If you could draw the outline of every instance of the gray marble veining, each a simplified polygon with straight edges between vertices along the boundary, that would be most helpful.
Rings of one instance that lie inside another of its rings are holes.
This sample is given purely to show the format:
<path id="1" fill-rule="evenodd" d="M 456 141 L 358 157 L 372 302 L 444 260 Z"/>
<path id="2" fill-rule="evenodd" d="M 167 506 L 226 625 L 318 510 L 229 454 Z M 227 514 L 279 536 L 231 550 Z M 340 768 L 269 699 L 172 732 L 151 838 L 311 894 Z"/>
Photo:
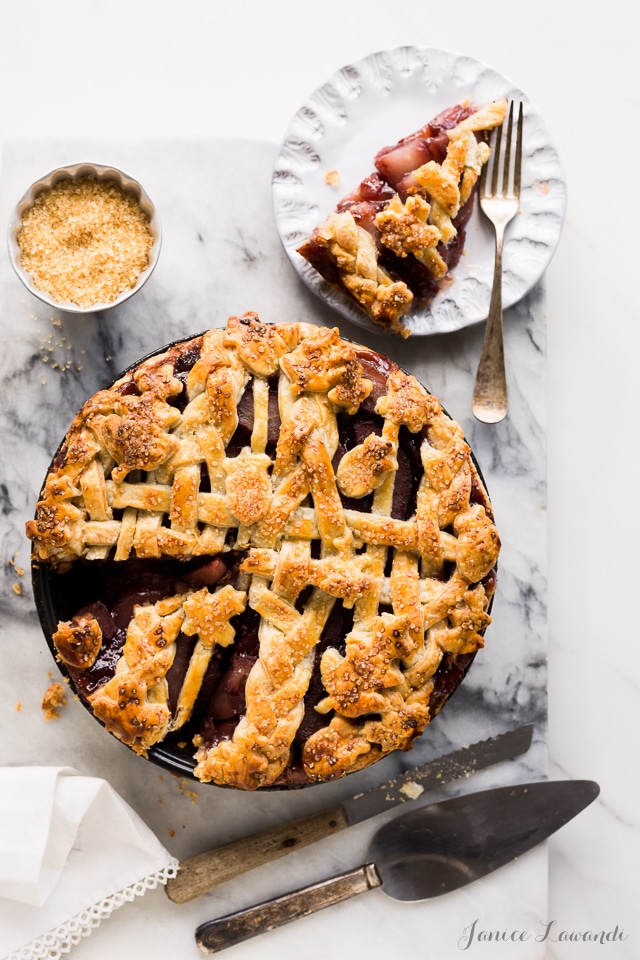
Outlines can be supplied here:
<path id="1" fill-rule="evenodd" d="M 469 783 L 450 785 L 445 794 L 546 775 L 546 643 L 545 328 L 543 288 L 539 286 L 505 317 L 511 414 L 501 425 L 487 426 L 473 421 L 469 403 L 482 332 L 477 326 L 450 335 L 401 341 L 351 326 L 322 304 L 299 281 L 282 250 L 273 225 L 269 184 L 275 148 L 263 142 L 86 142 L 18 141 L 7 144 L 3 161 L 0 230 L 5 231 L 10 209 L 33 179 L 54 166 L 83 159 L 116 164 L 143 183 L 159 208 L 163 226 L 163 249 L 155 273 L 141 293 L 117 310 L 81 318 L 52 310 L 26 293 L 4 257 L 0 265 L 0 374 L 2 381 L 0 492 L 0 539 L 3 567 L 0 655 L 1 764 L 69 764 L 89 774 L 106 776 L 179 858 L 275 822 L 316 810 L 419 761 L 523 722 L 535 722 L 535 745 L 522 760 L 480 773 Z M 229 314 L 255 309 L 266 322 L 303 320 L 339 326 L 344 335 L 385 352 L 424 383 L 463 426 L 489 488 L 503 542 L 492 626 L 464 684 L 410 753 L 392 757 L 344 781 L 304 791 L 249 795 L 174 779 L 109 737 L 79 704 L 71 701 L 59 720 L 46 724 L 39 703 L 56 668 L 41 633 L 30 592 L 24 521 L 30 517 L 50 459 L 81 403 L 136 359 L 166 343 L 223 324 Z M 349 924 L 366 925 L 379 909 L 392 921 L 401 914 L 407 950 L 427 922 L 430 948 L 441 947 L 440 957 L 452 956 L 463 927 L 477 916 L 499 916 L 507 929 L 525 915 L 544 919 L 546 904 L 546 855 L 539 849 L 494 877 L 408 915 L 406 906 L 369 895 L 351 909 Z M 205 918 L 285 890 L 355 864 L 376 824 L 366 824 L 340 839 L 230 884 L 216 894 L 181 909 L 167 935 L 169 944 Z M 306 958 L 325 957 L 327 947 L 313 938 L 323 919 L 305 919 Z M 127 909 L 144 910 L 153 917 L 172 910 L 160 892 Z M 372 935 L 368 958 L 388 956 L 389 942 L 399 951 L 404 944 Z M 273 935 L 286 948 L 303 934 L 295 924 Z M 518 952 L 523 960 L 545 955 L 535 941 Z M 239 960 L 257 955 L 257 944 L 236 948 Z M 74 954 L 91 956 L 85 943 Z"/>

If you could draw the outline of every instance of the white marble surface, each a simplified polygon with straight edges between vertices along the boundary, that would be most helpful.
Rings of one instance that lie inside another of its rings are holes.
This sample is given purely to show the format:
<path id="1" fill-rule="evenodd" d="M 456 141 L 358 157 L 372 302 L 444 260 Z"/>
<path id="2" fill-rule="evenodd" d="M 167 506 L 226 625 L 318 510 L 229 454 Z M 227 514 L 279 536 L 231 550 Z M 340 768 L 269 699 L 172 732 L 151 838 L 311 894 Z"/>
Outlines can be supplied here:
<path id="1" fill-rule="evenodd" d="M 612 202 L 609 180 L 603 201 L 595 198 L 593 154 L 601 127 L 624 134 L 632 156 L 638 143 L 637 128 L 627 122 L 637 108 L 633 31 L 620 29 L 627 18 L 621 3 L 565 8 L 549 0 L 505 12 L 498 0 L 478 5 L 461 0 L 454 11 L 408 0 L 390 16 L 387 3 L 327 0 L 320 12 L 283 0 L 274 8 L 254 0 L 233 7 L 197 0 L 182 3 L 61 0 L 57 3 L 7 1 L 0 33 L 0 127 L 7 142 L 15 136 L 167 138 L 182 141 L 185 160 L 192 156 L 192 138 L 247 136 L 275 144 L 302 98 L 344 63 L 385 46 L 410 43 L 457 48 L 490 63 L 516 81 L 540 107 L 558 143 L 569 183 L 568 217 L 560 247 L 546 275 L 549 631 L 549 747 L 551 776 L 589 777 L 601 782 L 600 801 L 550 841 L 548 904 L 545 851 L 537 851 L 482 891 L 488 925 L 502 931 L 516 918 L 517 927 L 539 932 L 544 921 L 556 920 L 555 932 L 623 928 L 629 939 L 600 945 L 547 941 L 535 955 L 555 960 L 593 956 L 630 959 L 638 955 L 637 895 L 640 849 L 636 731 L 640 717 L 633 603 L 639 516 L 629 486 L 636 471 L 635 413 L 638 408 L 637 357 L 640 337 L 634 291 L 637 197 L 616 200 L 615 209 L 630 203 L 631 215 L 602 218 Z M 40 376 L 41 360 L 25 371 L 25 364 L 61 331 L 32 303 L 22 302 L 4 263 L 2 279 L 2 345 L 5 454 L 2 463 L 3 561 L 26 556 L 18 531 L 56 438 L 49 433 L 117 363 L 132 359 L 149 343 L 133 312 L 121 316 L 128 327 L 126 348 L 118 327 L 84 327 L 82 364 L 64 393 L 50 372 L 37 416 L 22 384 Z M 461 927 L 476 917 L 468 901 L 452 905 L 449 914 L 434 903 L 417 908 L 393 904 L 378 892 L 235 950 L 235 955 L 298 957 L 427 954 L 458 956 Z M 160 959 L 196 955 L 191 938 L 196 921 L 339 868 L 365 847 L 367 831 L 361 828 L 345 847 L 342 840 L 289 860 L 180 913 L 159 892 L 125 907 L 74 952 L 95 960 L 144 951 Z M 256 798 L 243 796 L 218 807 L 201 786 L 192 799 L 178 783 L 104 738 L 79 705 L 73 703 L 58 723 L 77 739 L 73 762 L 88 769 L 97 764 L 181 855 L 254 822 Z M 33 693 L 19 714 L 6 699 L 1 722 L 3 760 L 42 758 L 59 763 L 60 741 L 39 720 L 37 702 L 50 665 L 28 598 L 13 595 L 14 569 L 7 565 L 1 663 L 19 660 L 23 687 Z M 192 332 L 192 296 L 226 310 L 242 309 L 226 276 L 215 275 L 203 245 L 199 255 L 183 262 L 181 272 L 154 277 L 166 294 L 154 301 L 150 284 L 147 317 L 157 331 Z M 470 381 L 471 361 L 437 380 L 463 347 L 452 337 L 421 359 L 421 373 L 467 428 L 471 422 L 461 394 Z M 519 366 L 514 404 L 532 404 L 540 450 L 545 402 L 536 364 L 530 374 Z M 276 822 L 292 799 L 298 812 L 313 808 L 310 794 L 260 800 L 263 822 Z M 538 356 L 534 341 L 517 335 L 532 328 L 527 314 L 517 310 L 508 328 L 513 350 Z M 497 508 L 524 525 L 528 520 L 506 484 L 491 485 Z M 269 312 L 257 274 L 269 265 L 258 260 L 254 287 L 249 269 L 242 290 L 260 311 Z M 486 952 L 491 957 L 529 958 L 533 945 L 493 943 Z M 470 435 L 484 466 L 497 448 L 483 428 Z M 240 262 L 251 244 L 238 237 L 226 253 Z M 399 345 L 397 357 L 414 370 L 413 349 Z M 470 331 L 463 349 L 477 350 L 479 331 Z M 332 800 L 342 784 L 320 789 Z M 19 423 L 31 423 L 26 440 L 19 436 Z M 161 148 L 153 162 L 166 173 Z M 452 740 L 468 731 L 453 724 Z"/>
<path id="2" fill-rule="evenodd" d="M 77 701 L 70 704 L 59 722 L 45 723 L 38 702 L 56 670 L 37 621 L 27 577 L 19 579 L 25 596 L 14 595 L 15 570 L 9 566 L 4 586 L 12 618 L 6 634 L 2 702 L 13 732 L 0 749 L 3 763 L 72 762 L 86 774 L 105 775 L 149 824 L 179 859 L 208 846 L 323 807 L 398 772 L 401 767 L 526 722 L 536 725 L 535 742 L 526 757 L 473 777 L 474 788 L 542 778 L 546 772 L 546 600 L 544 348 L 544 297 L 541 287 L 508 314 L 508 351 L 515 361 L 510 419 L 496 429 L 476 424 L 468 411 L 474 361 L 479 349 L 479 327 L 429 342 L 407 342 L 339 325 L 345 335 L 383 349 L 427 384 L 465 428 L 491 493 L 504 544 L 491 631 L 464 684 L 409 757 L 400 755 L 340 784 L 279 796 L 241 796 L 215 787 L 176 781 L 107 737 Z M 120 167 L 144 183 L 158 208 L 163 225 L 163 249 L 156 271 L 143 290 L 126 304 L 107 313 L 80 317 L 52 310 L 27 294 L 7 263 L 0 267 L 0 306 L 3 314 L 1 371 L 12 387 L 5 399 L 5 421 L 0 433 L 9 453 L 5 464 L 8 509 L 2 526 L 8 553 L 23 568 L 29 564 L 24 531 L 50 458 L 83 400 L 135 359 L 174 339 L 224 324 L 229 313 L 255 308 L 266 321 L 305 319 L 334 324 L 338 319 L 309 293 L 292 271 L 273 226 L 269 183 L 276 145 L 245 141 L 129 144 L 95 140 L 54 142 L 38 139 L 7 141 L 4 152 L 0 212 L 5 222 L 15 199 L 39 172 L 84 156 Z M 390 919 L 401 914 L 408 945 L 428 916 L 443 957 L 456 955 L 461 918 L 488 920 L 496 912 L 510 928 L 544 914 L 546 902 L 546 855 L 542 848 L 508 870 L 455 895 L 412 910 L 375 894 L 337 912 L 340 934 L 346 937 L 359 916 L 370 925 L 381 908 Z M 189 906 L 177 907 L 155 897 L 155 910 L 174 917 L 174 936 L 193 950 L 194 925 L 222 912 L 359 864 L 375 824 L 371 822 L 328 844 L 231 884 Z M 307 937 L 302 923 L 270 936 L 272 949 L 294 947 Z M 368 944 L 368 956 L 382 960 L 395 945 L 392 930 Z M 259 942 L 237 948 L 237 956 L 255 957 L 263 948 Z M 532 943 L 526 955 L 533 960 L 543 956 L 542 944 Z M 437 797 L 470 789 L 464 780 Z M 154 906 L 150 895 L 137 909 L 148 915 Z M 318 941 L 312 956 L 322 957 L 326 947 Z M 10 639 L 19 627 L 22 639 L 19 648 Z M 511 897 L 514 883 L 522 890 L 515 904 Z M 82 944 L 77 952 L 94 950 L 94 945 Z M 323 926 L 326 916 L 306 923 Z M 235 202 L 243 187 L 243 204 Z"/>

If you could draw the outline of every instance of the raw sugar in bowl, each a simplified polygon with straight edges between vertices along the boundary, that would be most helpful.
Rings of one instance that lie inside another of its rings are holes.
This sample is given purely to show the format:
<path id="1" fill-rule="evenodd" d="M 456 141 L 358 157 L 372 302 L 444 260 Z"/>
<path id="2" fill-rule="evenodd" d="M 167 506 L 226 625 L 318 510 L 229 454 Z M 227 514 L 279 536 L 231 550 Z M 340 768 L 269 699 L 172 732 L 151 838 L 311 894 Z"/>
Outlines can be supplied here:
<path id="1" fill-rule="evenodd" d="M 32 184 L 17 204 L 10 223 L 8 241 L 11 260 L 18 276 L 32 294 L 52 307 L 79 314 L 107 310 L 124 302 L 141 289 L 155 268 L 161 247 L 161 229 L 155 206 L 139 182 L 115 167 L 84 162 L 57 168 Z"/>

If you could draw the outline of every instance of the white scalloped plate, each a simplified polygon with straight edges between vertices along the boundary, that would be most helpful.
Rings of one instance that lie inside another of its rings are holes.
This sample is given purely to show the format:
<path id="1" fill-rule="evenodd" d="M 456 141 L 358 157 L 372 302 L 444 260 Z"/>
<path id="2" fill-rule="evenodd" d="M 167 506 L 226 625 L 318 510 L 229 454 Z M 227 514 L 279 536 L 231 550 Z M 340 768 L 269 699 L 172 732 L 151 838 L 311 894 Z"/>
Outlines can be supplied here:
<path id="1" fill-rule="evenodd" d="M 350 299 L 330 286 L 295 250 L 333 209 L 339 200 L 374 170 L 373 159 L 378 150 L 417 130 L 444 109 L 468 97 L 476 105 L 504 97 L 522 99 L 524 106 L 523 165 L 520 212 L 507 229 L 504 251 L 503 306 L 507 308 L 520 300 L 540 279 L 550 261 L 560 238 L 566 207 L 566 185 L 561 162 L 541 115 L 525 94 L 503 75 L 475 59 L 450 51 L 432 48 L 402 47 L 376 52 L 337 71 L 328 81 L 307 98 L 290 123 L 274 165 L 273 194 L 276 225 L 287 254 L 304 283 L 344 317 L 369 330 L 372 322 Z M 465 250 L 449 284 L 427 308 L 416 307 L 405 320 L 414 335 L 448 333 L 487 318 L 494 263 L 494 230 L 480 211 L 477 204 L 468 225 Z M 325 174 L 336 169 L 341 177 L 338 187 L 327 184 Z"/>

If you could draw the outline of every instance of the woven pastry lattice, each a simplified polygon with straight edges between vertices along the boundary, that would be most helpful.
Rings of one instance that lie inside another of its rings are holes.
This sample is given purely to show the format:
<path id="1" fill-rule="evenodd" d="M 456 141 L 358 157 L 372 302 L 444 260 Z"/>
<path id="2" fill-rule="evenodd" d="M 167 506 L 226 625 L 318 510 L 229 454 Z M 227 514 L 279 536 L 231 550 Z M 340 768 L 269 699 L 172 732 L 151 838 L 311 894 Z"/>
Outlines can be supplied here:
<path id="1" fill-rule="evenodd" d="M 47 477 L 35 519 L 26 525 L 36 560 L 62 570 L 79 560 L 114 561 L 240 557 L 232 577 L 135 608 L 113 675 L 94 689 L 89 698 L 94 714 L 113 732 L 141 754 L 189 720 L 211 660 L 235 642 L 239 623 L 250 610 L 259 616 L 259 652 L 246 680 L 244 710 L 231 735 L 211 743 L 197 737 L 196 777 L 248 789 L 279 783 L 289 765 L 314 671 L 320 673 L 323 694 L 312 707 L 322 721 L 302 745 L 300 761 L 308 781 L 331 779 L 367 765 L 392 750 L 407 747 L 433 717 L 430 702 L 441 663 L 475 651 L 483 642 L 499 544 L 489 501 L 460 428 L 418 382 L 391 363 L 340 338 L 338 331 L 301 323 L 269 325 L 248 314 L 140 364 L 109 389 L 96 393 L 77 415 Z M 80 615 L 60 624 L 55 640 L 59 656 L 73 671 L 91 671 L 105 639 L 97 618 Z M 402 430 L 414 435 L 420 463 L 411 514 L 406 520 L 392 516 Z M 336 603 L 353 612 L 342 649 L 330 645 L 319 658 L 315 652 Z M 180 636 L 196 639 L 174 708 L 169 706 L 168 681 Z M 366 407 L 373 411 L 378 429 L 341 448 L 340 427 Z M 250 440 L 230 456 L 240 405 L 251 410 Z"/>

